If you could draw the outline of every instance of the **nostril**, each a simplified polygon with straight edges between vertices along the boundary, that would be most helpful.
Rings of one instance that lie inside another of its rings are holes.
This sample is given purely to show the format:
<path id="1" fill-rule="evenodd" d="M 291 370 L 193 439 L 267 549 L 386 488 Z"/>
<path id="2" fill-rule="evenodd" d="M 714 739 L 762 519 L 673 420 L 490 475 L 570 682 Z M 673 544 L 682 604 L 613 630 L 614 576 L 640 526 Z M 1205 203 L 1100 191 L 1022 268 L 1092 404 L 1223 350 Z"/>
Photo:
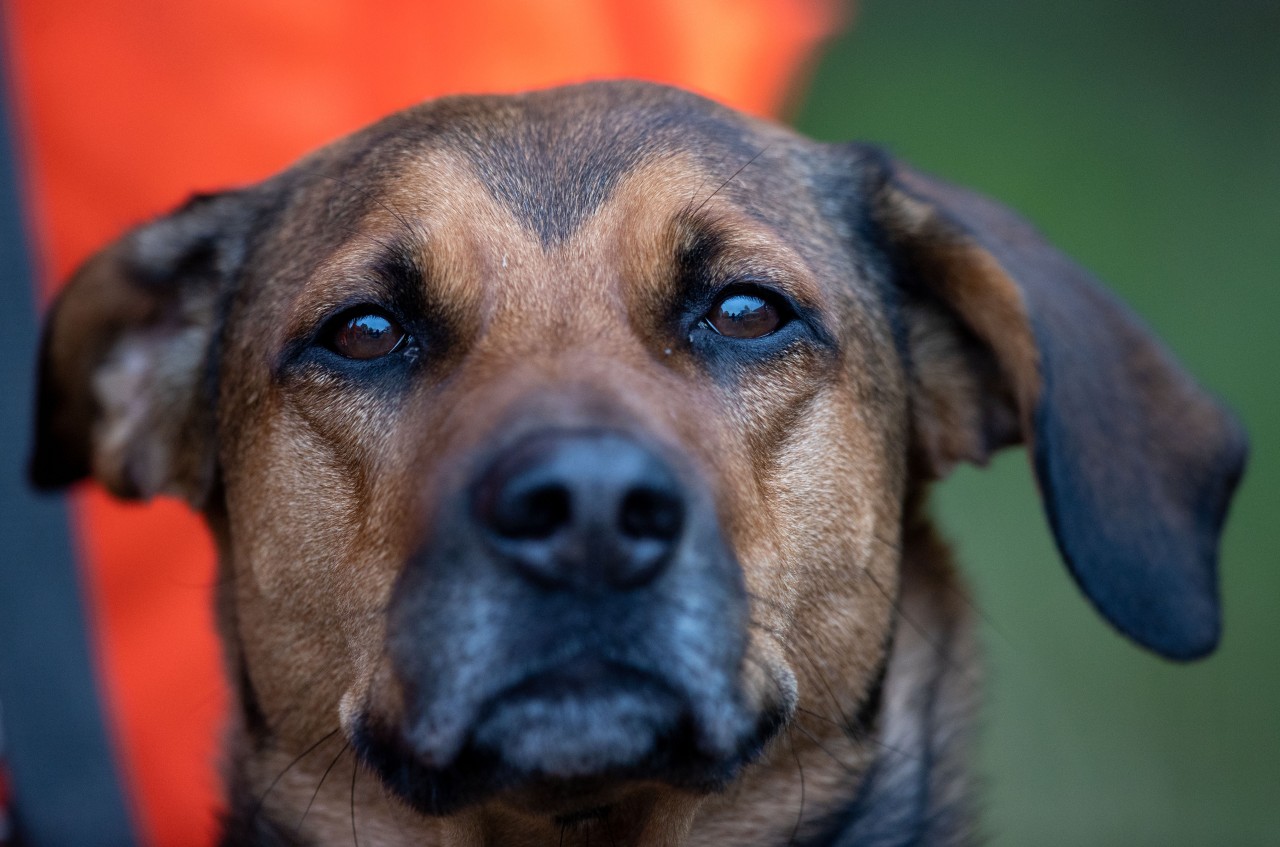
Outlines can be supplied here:
<path id="1" fill-rule="evenodd" d="M 567 488 L 558 484 L 547 484 L 518 492 L 510 493 L 498 501 L 492 515 L 491 527 L 499 535 L 511 540 L 541 540 L 549 538 L 572 521 L 571 495 Z"/>
<path id="2" fill-rule="evenodd" d="M 621 503 L 619 518 L 619 528 L 623 535 L 634 540 L 654 540 L 668 542 L 675 540 L 679 536 L 683 519 L 683 509 L 679 499 L 667 492 L 651 488 L 636 488 L 627 493 Z"/>
<path id="3" fill-rule="evenodd" d="M 472 517 L 495 561 L 541 588 L 594 592 L 637 589 L 654 581 L 674 561 L 690 515 L 681 483 L 662 459 L 631 439 L 609 433 L 552 431 L 525 438 L 494 458 L 470 491 Z"/>

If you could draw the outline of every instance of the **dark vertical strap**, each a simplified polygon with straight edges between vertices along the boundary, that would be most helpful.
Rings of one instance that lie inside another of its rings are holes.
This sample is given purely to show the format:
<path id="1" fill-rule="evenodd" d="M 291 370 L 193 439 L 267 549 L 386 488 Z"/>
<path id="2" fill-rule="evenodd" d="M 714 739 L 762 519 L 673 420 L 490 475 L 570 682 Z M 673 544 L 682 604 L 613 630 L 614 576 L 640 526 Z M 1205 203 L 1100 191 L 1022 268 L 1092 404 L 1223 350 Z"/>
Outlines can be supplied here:
<path id="1" fill-rule="evenodd" d="M 27 488 L 25 470 L 33 417 L 33 382 L 38 336 L 34 280 L 26 251 L 16 176 L 13 112 L 10 108 L 7 69 L 0 60 L 0 321 L 3 352 L 0 356 L 0 718 L 3 722 L 4 756 L 11 772 L 17 841 L 24 845 L 127 845 L 135 842 L 105 728 L 103 708 L 95 685 L 70 533 L 69 514 L 62 498 L 36 495 Z M 0 19 L 0 45 L 7 43 Z"/>

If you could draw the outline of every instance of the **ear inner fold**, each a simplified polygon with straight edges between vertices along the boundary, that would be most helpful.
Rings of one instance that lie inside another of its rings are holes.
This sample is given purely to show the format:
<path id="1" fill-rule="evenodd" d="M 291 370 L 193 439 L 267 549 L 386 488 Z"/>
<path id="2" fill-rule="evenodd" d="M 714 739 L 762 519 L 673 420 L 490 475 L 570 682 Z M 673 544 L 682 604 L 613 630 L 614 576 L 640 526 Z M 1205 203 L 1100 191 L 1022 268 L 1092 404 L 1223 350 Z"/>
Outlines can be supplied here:
<path id="1" fill-rule="evenodd" d="M 220 308 L 252 209 L 235 193 L 197 198 L 172 215 L 135 230 L 87 261 L 52 306 L 43 340 L 37 409 L 36 444 L 31 466 L 32 482 L 43 488 L 59 488 L 91 475 L 118 496 L 144 499 L 161 493 L 179 496 L 199 509 L 214 481 L 213 418 L 209 362 Z"/>

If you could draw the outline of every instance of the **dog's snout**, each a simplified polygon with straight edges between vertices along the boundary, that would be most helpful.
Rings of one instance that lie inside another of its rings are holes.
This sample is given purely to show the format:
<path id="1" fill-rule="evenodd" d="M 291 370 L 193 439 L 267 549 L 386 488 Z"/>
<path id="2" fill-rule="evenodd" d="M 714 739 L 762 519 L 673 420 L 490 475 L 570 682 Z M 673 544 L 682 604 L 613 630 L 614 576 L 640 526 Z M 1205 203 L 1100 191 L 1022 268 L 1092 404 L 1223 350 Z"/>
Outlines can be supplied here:
<path id="1" fill-rule="evenodd" d="M 679 541 L 685 522 L 685 497 L 675 475 L 657 455 L 630 438 L 609 432 L 547 432 L 524 440 L 500 455 L 482 476 L 475 493 L 474 516 L 490 545 L 524 577 L 544 586 L 583 589 L 633 589 L 649 583 L 665 569 Z"/>

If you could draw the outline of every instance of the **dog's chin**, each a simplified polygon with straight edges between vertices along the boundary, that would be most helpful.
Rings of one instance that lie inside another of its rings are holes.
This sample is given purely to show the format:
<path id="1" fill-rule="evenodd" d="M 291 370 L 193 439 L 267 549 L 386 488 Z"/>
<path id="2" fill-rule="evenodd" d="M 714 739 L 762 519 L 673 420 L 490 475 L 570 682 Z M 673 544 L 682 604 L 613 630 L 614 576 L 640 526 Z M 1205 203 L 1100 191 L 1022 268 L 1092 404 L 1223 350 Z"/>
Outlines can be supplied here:
<path id="1" fill-rule="evenodd" d="M 597 776 L 615 769 L 624 769 L 652 758 L 666 740 L 682 735 L 697 736 L 685 725 L 693 719 L 677 695 L 665 684 L 651 676 L 617 666 L 591 663 L 541 674 L 494 697 L 484 706 L 472 733 L 472 744 L 496 757 L 513 772 L 562 780 Z"/>
<path id="2" fill-rule="evenodd" d="M 721 789 L 757 754 L 785 720 L 780 708 L 755 716 L 727 715 L 724 722 L 740 726 L 730 734 L 724 725 L 712 726 L 673 688 L 654 676 L 616 665 L 602 664 L 544 673 L 494 695 L 479 709 L 466 741 L 451 761 L 441 765 L 411 741 L 412 733 L 391 728 L 369 715 L 354 727 L 353 743 L 364 759 L 405 803 L 426 814 L 445 815 L 493 799 L 514 807 L 555 815 L 611 805 L 633 789 L 657 783 L 690 792 L 707 793 Z"/>

